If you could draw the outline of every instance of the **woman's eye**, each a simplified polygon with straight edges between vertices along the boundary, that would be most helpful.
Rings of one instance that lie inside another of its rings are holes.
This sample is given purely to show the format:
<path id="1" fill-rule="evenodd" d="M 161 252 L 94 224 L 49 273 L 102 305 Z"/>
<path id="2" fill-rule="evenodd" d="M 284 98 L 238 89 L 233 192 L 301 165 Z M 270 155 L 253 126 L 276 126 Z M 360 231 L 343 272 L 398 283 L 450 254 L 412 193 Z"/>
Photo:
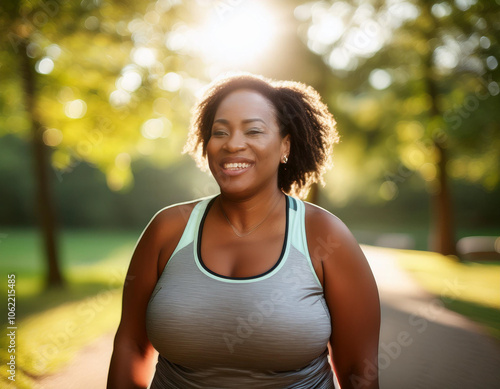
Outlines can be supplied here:
<path id="1" fill-rule="evenodd" d="M 258 128 L 252 128 L 248 130 L 247 129 L 247 134 L 253 135 L 262 133 L 262 130 Z"/>
<path id="2" fill-rule="evenodd" d="M 226 133 L 226 131 L 222 130 L 213 130 L 212 133 L 213 136 L 224 136 Z"/>

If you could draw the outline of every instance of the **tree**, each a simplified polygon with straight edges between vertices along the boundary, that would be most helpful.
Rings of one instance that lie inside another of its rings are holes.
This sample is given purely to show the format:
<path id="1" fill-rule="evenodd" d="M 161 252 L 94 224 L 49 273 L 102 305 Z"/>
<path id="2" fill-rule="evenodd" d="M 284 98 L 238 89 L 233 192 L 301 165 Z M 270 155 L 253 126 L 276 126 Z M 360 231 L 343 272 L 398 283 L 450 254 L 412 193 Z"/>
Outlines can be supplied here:
<path id="1" fill-rule="evenodd" d="M 431 212 L 436 240 L 431 244 L 434 250 L 444 254 L 455 254 L 452 201 L 448 182 L 450 178 L 458 178 L 481 183 L 490 190 L 498 186 L 500 180 L 498 169 L 500 156 L 498 152 L 499 112 L 494 108 L 498 103 L 498 63 L 500 32 L 498 21 L 500 9 L 489 1 L 378 1 L 372 0 L 359 5 L 354 1 L 342 1 L 311 3 L 297 7 L 296 15 L 307 25 L 305 38 L 311 50 L 321 55 L 331 68 L 342 91 L 330 99 L 335 108 L 352 126 L 354 136 L 365 138 L 363 157 L 378 180 L 383 179 L 378 194 L 387 201 L 394 198 L 400 185 L 416 172 L 422 177 L 431 196 L 433 205 Z"/>
<path id="2" fill-rule="evenodd" d="M 61 182 L 75 165 L 84 162 L 94 165 L 106 173 L 108 186 L 113 190 L 126 189 L 131 183 L 130 163 L 132 158 L 156 153 L 156 160 L 167 161 L 175 159 L 178 154 L 168 150 L 179 150 L 183 140 L 178 128 L 184 129 L 192 94 L 181 83 L 191 75 L 183 70 L 189 58 L 162 45 L 178 16 L 178 1 L 139 2 L 128 1 L 104 2 L 97 1 L 63 2 L 52 0 L 16 0 L 2 3 L 0 10 L 0 47 L 2 86 L 0 93 L 0 111 L 9 113 L 0 118 L 1 134 L 13 133 L 33 143 L 33 161 L 36 184 L 36 201 L 47 266 L 46 285 L 50 287 L 64 285 L 57 248 L 56 208 L 51 193 L 51 181 L 56 176 Z M 192 63 L 190 69 L 196 73 L 196 63 Z"/>

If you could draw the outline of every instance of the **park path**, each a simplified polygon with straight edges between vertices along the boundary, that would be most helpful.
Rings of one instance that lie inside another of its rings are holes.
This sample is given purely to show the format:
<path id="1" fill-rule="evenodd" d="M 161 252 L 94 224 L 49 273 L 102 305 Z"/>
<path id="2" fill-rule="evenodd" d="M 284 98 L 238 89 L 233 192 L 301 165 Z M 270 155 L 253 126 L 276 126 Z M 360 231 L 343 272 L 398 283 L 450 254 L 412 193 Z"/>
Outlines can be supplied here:
<path id="1" fill-rule="evenodd" d="M 453 389 L 457 388 L 478 389 L 495 389 L 500 387 L 500 343 L 486 335 L 482 328 L 464 317 L 444 308 L 437 297 L 425 292 L 414 282 L 412 278 L 399 268 L 388 250 L 369 246 L 362 246 L 378 284 L 382 306 L 382 320 L 380 344 L 380 388 L 385 389 Z M 34 389 L 96 389 L 105 388 L 108 368 L 112 349 L 113 334 L 106 334 L 86 347 L 60 373 L 44 378 L 38 382 Z M 459 297 L 461 286 L 450 280 L 449 287 Z M 366 363 L 366 372 L 370 373 L 370 364 Z"/>
<path id="2" fill-rule="evenodd" d="M 388 250 L 369 246 L 363 246 L 365 253 L 377 281 L 382 305 L 382 320 L 379 357 L 380 369 L 380 385 L 382 389 L 496 389 L 500 387 L 500 343 L 486 334 L 483 328 L 463 316 L 444 308 L 439 298 L 426 292 L 406 273 L 399 268 Z M 463 287 L 451 278 L 447 284 L 452 296 L 459 296 Z"/>

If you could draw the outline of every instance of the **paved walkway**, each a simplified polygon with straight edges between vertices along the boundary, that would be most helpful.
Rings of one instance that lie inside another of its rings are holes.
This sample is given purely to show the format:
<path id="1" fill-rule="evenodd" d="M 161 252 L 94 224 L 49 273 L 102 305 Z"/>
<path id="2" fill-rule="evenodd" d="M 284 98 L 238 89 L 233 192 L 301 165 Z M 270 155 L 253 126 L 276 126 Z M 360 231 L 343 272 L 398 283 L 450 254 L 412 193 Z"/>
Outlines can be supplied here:
<path id="1" fill-rule="evenodd" d="M 38 382 L 34 389 L 106 389 L 106 384 L 108 371 L 112 350 L 114 334 L 109 333 L 105 335 L 93 342 L 78 353 L 74 359 L 63 369 L 59 373 L 46 377 Z"/>
<path id="2" fill-rule="evenodd" d="M 444 308 L 440 299 L 423 291 L 411 278 L 396 265 L 394 258 L 387 255 L 387 250 L 366 246 L 363 248 L 369 261 L 378 284 L 382 305 L 382 321 L 379 360 L 381 388 L 386 389 L 474 389 L 496 389 L 500 387 L 500 343 L 486 335 L 482 328 L 464 317 Z M 458 284 L 453 279 L 447 284 L 453 295 L 459 296 L 463 286 Z"/>
<path id="3" fill-rule="evenodd" d="M 500 344 L 486 335 L 480 327 L 462 316 L 445 309 L 439 299 L 425 292 L 405 273 L 398 268 L 393 257 L 387 255 L 387 250 L 367 246 L 363 247 L 376 278 L 382 302 L 382 323 L 380 345 L 380 383 L 382 389 L 496 389 L 500 387 Z M 58 374 L 41 380 L 36 389 L 99 389 L 105 387 L 112 345 L 113 334 L 107 334 L 82 350 L 72 362 Z M 459 296 L 461 288 L 450 279 L 449 287 L 455 295 Z M 368 363 L 366 368 L 369 373 L 370 367 Z"/>

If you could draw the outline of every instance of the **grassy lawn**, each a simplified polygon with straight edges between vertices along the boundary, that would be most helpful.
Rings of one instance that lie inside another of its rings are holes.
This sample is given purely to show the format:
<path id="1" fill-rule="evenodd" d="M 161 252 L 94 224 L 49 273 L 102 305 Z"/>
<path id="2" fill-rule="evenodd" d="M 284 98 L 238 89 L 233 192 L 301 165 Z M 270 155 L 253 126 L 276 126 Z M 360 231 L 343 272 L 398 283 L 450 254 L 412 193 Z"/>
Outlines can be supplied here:
<path id="1" fill-rule="evenodd" d="M 61 237 L 61 261 L 67 285 L 63 290 L 43 291 L 43 264 L 40 252 L 40 243 L 36 232 L 27 230 L 3 231 L 3 238 L 0 243 L 0 270 L 5 279 L 2 289 L 6 296 L 7 274 L 16 273 L 16 388 L 31 388 L 35 378 L 55 372 L 68 362 L 79 349 L 103 334 L 116 330 L 118 324 L 121 307 L 121 291 L 127 267 L 135 244 L 140 232 L 78 231 L 65 232 Z M 4 365 L 8 357 L 6 339 L 1 337 L 0 363 Z M 6 369 L 2 369 L 0 375 L 2 382 L 7 376 Z M 1 321 L 5 326 L 6 310 Z"/>
<path id="2" fill-rule="evenodd" d="M 402 250 L 396 250 L 396 255 L 400 265 L 414 276 L 418 283 L 428 291 L 440 297 L 447 308 L 462 314 L 483 325 L 491 335 L 500 340 L 500 262 L 487 261 L 481 262 L 460 262 L 454 257 L 449 257 L 429 252 Z"/>

